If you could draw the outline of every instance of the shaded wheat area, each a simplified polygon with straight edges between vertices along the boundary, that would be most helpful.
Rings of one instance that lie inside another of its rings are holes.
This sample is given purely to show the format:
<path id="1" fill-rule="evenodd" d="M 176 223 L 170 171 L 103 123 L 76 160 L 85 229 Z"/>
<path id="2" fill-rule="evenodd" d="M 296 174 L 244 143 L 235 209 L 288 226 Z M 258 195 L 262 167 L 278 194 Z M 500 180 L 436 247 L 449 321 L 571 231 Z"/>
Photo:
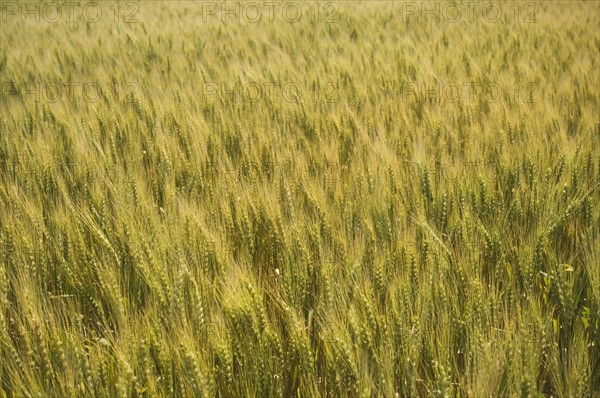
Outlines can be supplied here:
<path id="1" fill-rule="evenodd" d="M 141 2 L 136 23 L 21 23 L 13 18 L 1 26 L 0 79 L 17 90 L 3 91 L 0 106 L 0 388 L 7 397 L 299 396 L 366 397 L 459 396 L 588 397 L 600 394 L 600 237 L 599 233 L 600 135 L 600 12 L 598 2 L 540 3 L 537 23 L 469 21 L 403 21 L 399 2 L 340 2 L 337 24 L 303 19 L 293 24 L 281 19 L 251 23 L 202 19 L 200 3 Z M 408 92 L 402 82 L 495 82 L 505 87 L 534 82 L 536 91 L 514 97 L 509 91 L 489 102 L 482 93 L 455 101 Z M 32 99 L 22 82 L 101 82 L 100 100 L 87 102 L 81 94 L 54 102 Z M 207 95 L 213 84 L 246 87 L 251 83 L 296 83 L 302 92 L 256 96 L 248 91 Z M 123 90 L 106 90 L 108 82 Z"/>

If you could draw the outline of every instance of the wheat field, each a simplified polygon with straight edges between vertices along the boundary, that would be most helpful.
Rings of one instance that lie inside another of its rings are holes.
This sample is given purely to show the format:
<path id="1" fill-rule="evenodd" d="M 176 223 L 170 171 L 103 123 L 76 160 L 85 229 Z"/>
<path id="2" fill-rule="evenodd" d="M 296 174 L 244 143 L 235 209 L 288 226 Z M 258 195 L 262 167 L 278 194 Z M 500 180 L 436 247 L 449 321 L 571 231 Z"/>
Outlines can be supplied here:
<path id="1" fill-rule="evenodd" d="M 600 397 L 600 3 L 596 1 L 471 3 L 385 1 L 279 2 L 136 1 L 76 3 L 1 1 L 0 19 L 0 396 L 15 397 Z"/>

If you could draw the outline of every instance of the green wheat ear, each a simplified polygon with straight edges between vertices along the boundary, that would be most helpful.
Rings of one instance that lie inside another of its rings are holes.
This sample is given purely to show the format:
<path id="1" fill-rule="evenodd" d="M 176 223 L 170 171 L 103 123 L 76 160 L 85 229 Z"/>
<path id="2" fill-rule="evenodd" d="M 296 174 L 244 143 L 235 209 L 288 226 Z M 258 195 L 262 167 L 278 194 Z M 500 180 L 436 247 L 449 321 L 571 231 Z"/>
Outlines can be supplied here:
<path id="1" fill-rule="evenodd" d="M 60 20 L 51 23 L 52 4 L 1 3 L 0 70 L 0 390 L 6 397 L 151 397 L 254 396 L 267 397 L 448 396 L 595 397 L 600 393 L 600 230 L 600 150 L 598 30 L 599 16 L 597 2 L 498 4 L 502 16 L 491 24 L 489 11 L 476 7 L 451 23 L 441 7 L 383 1 L 272 5 L 152 2 L 98 3 L 100 21 L 86 21 L 95 5 L 73 5 L 73 22 L 64 6 Z M 64 88 L 56 101 L 50 101 L 43 85 L 71 83 L 72 99 Z M 99 84 L 97 102 L 86 99 L 88 83 Z M 450 83 L 463 95 L 453 100 L 442 87 Z M 250 21 L 255 10 L 261 11 L 261 21 Z M 300 7 L 299 21 L 288 21 Z"/>

